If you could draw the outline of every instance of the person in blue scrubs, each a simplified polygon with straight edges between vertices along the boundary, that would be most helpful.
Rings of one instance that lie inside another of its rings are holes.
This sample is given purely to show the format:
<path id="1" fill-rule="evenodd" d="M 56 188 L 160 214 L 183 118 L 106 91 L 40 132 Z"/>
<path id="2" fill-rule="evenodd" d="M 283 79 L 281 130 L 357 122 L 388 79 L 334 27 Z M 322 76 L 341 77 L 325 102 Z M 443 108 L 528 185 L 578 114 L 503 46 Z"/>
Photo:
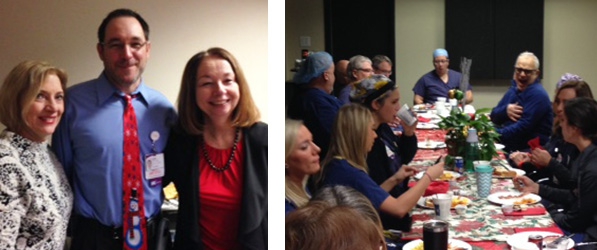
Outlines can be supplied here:
<path id="1" fill-rule="evenodd" d="M 359 104 L 349 104 L 341 108 L 334 123 L 329 151 L 322 163 L 322 170 L 315 180 L 318 187 L 341 185 L 352 187 L 367 197 L 375 209 L 399 218 L 405 217 L 415 206 L 418 200 L 424 193 L 429 184 L 443 173 L 444 167 L 444 161 L 428 168 L 422 179 L 413 187 L 398 197 L 394 197 L 389 194 L 390 185 L 381 187 L 368 174 L 369 169 L 367 165 L 366 154 L 370 151 L 377 136 L 374 127 L 374 120 L 370 111 L 365 107 Z M 403 166 L 388 181 L 392 183 L 400 183 L 416 173 L 413 167 Z"/>
<path id="2" fill-rule="evenodd" d="M 309 176 L 316 173 L 320 170 L 320 159 L 319 155 L 320 149 L 313 141 L 313 137 L 310 131 L 305 127 L 301 121 L 289 119 L 286 119 L 285 126 L 285 208 L 286 215 L 300 207 L 304 206 L 311 198 L 306 186 Z"/>
<path id="3" fill-rule="evenodd" d="M 455 71 L 448 68 L 450 62 L 448 53 L 445 49 L 439 48 L 434 51 L 433 56 L 433 60 L 434 70 L 431 71 L 422 76 L 417 82 L 413 88 L 414 96 L 414 104 L 419 104 L 428 103 L 432 104 L 436 102 L 438 97 L 445 97 L 447 100 L 449 91 L 453 89 L 459 89 L 462 76 L 460 72 Z M 473 96 L 471 84 L 467 83 L 467 90 L 462 90 L 465 94 L 464 96 L 467 104 L 473 102 Z"/>

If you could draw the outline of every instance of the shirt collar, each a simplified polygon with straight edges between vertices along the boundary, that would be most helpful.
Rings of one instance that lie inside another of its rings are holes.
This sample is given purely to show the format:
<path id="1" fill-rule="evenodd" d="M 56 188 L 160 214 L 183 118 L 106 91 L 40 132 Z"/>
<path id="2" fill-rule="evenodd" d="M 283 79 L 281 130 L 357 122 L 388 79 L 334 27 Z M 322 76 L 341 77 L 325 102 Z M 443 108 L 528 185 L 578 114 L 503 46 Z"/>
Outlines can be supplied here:
<path id="1" fill-rule="evenodd" d="M 115 97 L 123 97 L 124 93 L 111 84 L 106 77 L 103 71 L 98 78 L 98 81 L 96 85 L 97 91 L 97 95 L 98 105 L 100 105 Z M 140 100 L 147 105 L 148 105 L 147 99 L 148 100 L 148 87 L 144 84 L 144 80 L 141 78 L 141 82 L 137 89 L 132 93 L 137 96 L 136 98 Z"/>

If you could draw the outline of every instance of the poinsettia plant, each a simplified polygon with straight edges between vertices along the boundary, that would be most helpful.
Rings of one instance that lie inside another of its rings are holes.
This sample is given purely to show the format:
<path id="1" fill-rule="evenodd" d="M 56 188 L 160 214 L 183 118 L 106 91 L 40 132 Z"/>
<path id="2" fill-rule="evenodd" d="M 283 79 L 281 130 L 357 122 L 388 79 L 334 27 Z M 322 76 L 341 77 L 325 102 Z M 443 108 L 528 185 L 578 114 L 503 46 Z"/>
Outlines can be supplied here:
<path id="1" fill-rule="evenodd" d="M 469 128 L 475 128 L 477 132 L 480 148 L 480 160 L 491 160 L 493 157 L 498 156 L 495 144 L 500 135 L 496 132 L 495 128 L 488 115 L 492 110 L 489 108 L 482 108 L 477 110 L 473 115 L 465 113 L 459 109 L 453 109 L 449 116 L 442 117 L 441 121 L 438 124 L 439 127 L 447 131 L 446 142 L 448 146 L 449 155 L 454 156 L 463 156 L 467 136 Z"/>

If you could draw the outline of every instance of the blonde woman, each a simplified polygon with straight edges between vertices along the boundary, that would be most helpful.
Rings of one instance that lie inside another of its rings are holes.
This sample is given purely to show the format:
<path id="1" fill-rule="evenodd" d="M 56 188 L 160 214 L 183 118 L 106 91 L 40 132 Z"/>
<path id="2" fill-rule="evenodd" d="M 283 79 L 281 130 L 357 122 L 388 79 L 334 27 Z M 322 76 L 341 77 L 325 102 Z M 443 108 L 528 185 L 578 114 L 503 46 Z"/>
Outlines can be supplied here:
<path id="1" fill-rule="evenodd" d="M 358 104 L 351 104 L 341 108 L 335 121 L 332 133 L 332 138 L 328 154 L 322 163 L 322 170 L 317 180 L 318 187 L 338 185 L 343 185 L 351 187 L 359 191 L 369 199 L 375 209 L 399 218 L 407 216 L 432 180 L 437 178 L 443 173 L 444 165 L 443 161 L 433 166 L 429 167 L 424 177 L 413 187 L 398 197 L 393 197 L 369 177 L 366 157 L 372 146 L 376 136 L 372 114 L 366 107 Z M 407 165 L 399 169 L 392 178 L 401 181 L 414 174 L 414 169 Z"/>
<path id="2" fill-rule="evenodd" d="M 64 171 L 48 144 L 49 137 L 54 133 L 64 111 L 64 101 L 67 76 L 65 72 L 45 62 L 35 61 L 24 61 L 13 68 L 6 78 L 0 90 L 0 122 L 7 127 L 0 135 L 0 201 L 0 233 L 0 249 L 37 249 L 62 250 L 65 243 L 67 227 L 73 204 L 73 195 Z"/>
<path id="3" fill-rule="evenodd" d="M 310 175 L 317 173 L 320 169 L 319 157 L 320 149 L 313 141 L 313 137 L 310 131 L 299 120 L 286 119 L 285 128 L 286 132 L 285 141 L 286 139 L 285 148 L 285 198 L 286 214 L 287 214 L 306 204 L 310 200 L 310 195 L 306 188 L 307 181 Z"/>

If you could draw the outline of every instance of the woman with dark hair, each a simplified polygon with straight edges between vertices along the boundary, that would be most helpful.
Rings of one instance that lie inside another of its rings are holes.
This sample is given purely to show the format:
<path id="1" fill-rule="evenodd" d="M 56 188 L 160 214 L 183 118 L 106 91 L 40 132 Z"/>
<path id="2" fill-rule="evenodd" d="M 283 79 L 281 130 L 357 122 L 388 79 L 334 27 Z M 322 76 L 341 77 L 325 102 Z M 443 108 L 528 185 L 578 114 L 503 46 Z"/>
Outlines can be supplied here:
<path id="1" fill-rule="evenodd" d="M 403 131 L 400 136 L 396 135 L 389 124 L 395 121 L 397 112 L 400 108 L 400 92 L 396 84 L 388 78 L 383 75 L 374 75 L 355 84 L 354 90 L 351 94 L 352 101 L 363 105 L 371 111 L 374 121 L 374 128 L 377 136 L 372 147 L 367 156 L 367 164 L 369 167 L 369 174 L 374 181 L 394 197 L 398 197 L 407 191 L 409 178 L 405 178 L 402 180 L 397 179 L 396 173 L 413 159 L 418 149 L 417 138 L 415 131 L 417 122 L 409 125 L 402 121 L 400 121 Z M 385 213 L 380 214 L 384 228 L 399 229 L 397 230 L 409 231 L 412 223 L 410 216 L 406 216 L 400 219 Z"/>
<path id="2" fill-rule="evenodd" d="M 539 194 L 542 198 L 567 204 L 571 204 L 571 208 L 564 212 L 550 211 L 551 216 L 559 227 L 568 232 L 582 233 L 586 233 L 585 241 L 593 241 L 597 240 L 597 188 L 597 147 L 593 142 L 597 137 L 597 101 L 591 98 L 581 97 L 567 101 L 564 107 L 563 112 L 559 118 L 564 140 L 576 146 L 580 153 L 577 158 L 572 164 L 572 168 L 578 170 L 576 187 L 572 190 L 550 188 L 544 185 L 535 183 L 529 178 L 525 176 L 514 177 L 514 182 L 519 191 L 529 193 Z"/>
<path id="3" fill-rule="evenodd" d="M 192 56 L 186 64 L 178 97 L 179 119 L 169 138 L 165 153 L 166 169 L 166 178 L 163 184 L 173 181 L 179 193 L 179 206 L 175 240 L 175 249 L 267 249 L 267 147 L 268 129 L 266 124 L 259 121 L 259 112 L 251 96 L 248 83 L 238 62 L 230 52 L 221 48 L 211 48 Z"/>
<path id="4" fill-rule="evenodd" d="M 552 182 L 546 182 L 555 187 L 573 189 L 576 185 L 576 174 L 577 170 L 571 168 L 571 163 L 575 160 L 579 153 L 577 148 L 563 139 L 560 122 L 566 101 L 579 97 L 594 98 L 589 85 L 585 81 L 576 79 L 577 77 L 571 80 L 563 81 L 563 83 L 558 83 L 559 87 L 556 92 L 553 104 L 553 109 L 555 114 L 554 125 L 554 131 L 548 142 L 541 148 L 533 149 L 530 154 L 525 152 L 514 152 L 510 156 L 515 165 L 523 169 L 532 180 L 537 181 L 547 178 Z"/>

